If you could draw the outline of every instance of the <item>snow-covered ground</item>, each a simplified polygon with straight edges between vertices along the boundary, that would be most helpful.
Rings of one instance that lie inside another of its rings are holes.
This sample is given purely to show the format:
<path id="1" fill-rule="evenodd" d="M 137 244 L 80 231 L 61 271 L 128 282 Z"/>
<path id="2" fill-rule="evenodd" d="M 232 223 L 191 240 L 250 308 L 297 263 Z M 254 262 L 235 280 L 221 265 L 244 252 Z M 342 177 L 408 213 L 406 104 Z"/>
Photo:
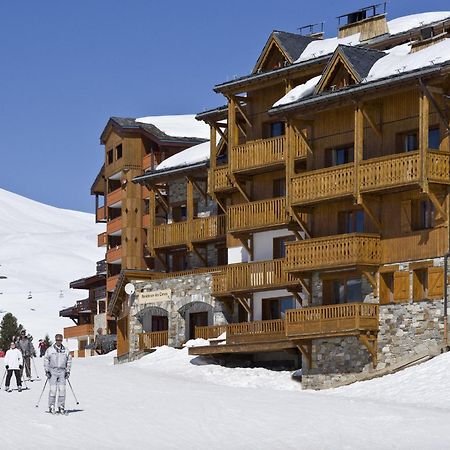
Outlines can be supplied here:
<path id="1" fill-rule="evenodd" d="M 4 426 L 1 439 L 1 448 L 8 449 L 145 449 L 355 449 L 450 449 L 447 429 L 450 418 L 450 391 L 447 374 L 450 367 L 450 353 L 440 356 L 431 361 L 396 374 L 334 390 L 317 392 L 301 391 L 299 383 L 291 381 L 289 372 L 273 372 L 263 369 L 234 369 L 211 365 L 201 365 L 202 359 L 187 356 L 187 351 L 164 347 L 136 362 L 113 366 L 111 356 L 73 360 L 71 382 L 80 403 L 76 405 L 69 388 L 66 406 L 71 412 L 67 418 L 44 414 L 47 402 L 47 388 L 38 408 L 35 407 L 44 381 L 29 383 L 31 389 L 21 393 L 0 391 L 1 400 L 0 419 Z M 42 359 L 37 358 L 37 366 L 42 378 Z"/>
<path id="2" fill-rule="evenodd" d="M 47 333 L 51 336 L 65 327 L 75 325 L 70 319 L 59 318 L 59 311 L 87 297 L 87 291 L 69 289 L 69 283 L 74 280 L 95 274 L 96 262 L 104 258 L 104 248 L 97 248 L 97 235 L 104 230 L 104 225 L 95 223 L 94 215 L 52 207 L 0 189 L 0 275 L 8 278 L 0 280 L 0 320 L 7 311 L 14 314 L 36 341 Z"/>

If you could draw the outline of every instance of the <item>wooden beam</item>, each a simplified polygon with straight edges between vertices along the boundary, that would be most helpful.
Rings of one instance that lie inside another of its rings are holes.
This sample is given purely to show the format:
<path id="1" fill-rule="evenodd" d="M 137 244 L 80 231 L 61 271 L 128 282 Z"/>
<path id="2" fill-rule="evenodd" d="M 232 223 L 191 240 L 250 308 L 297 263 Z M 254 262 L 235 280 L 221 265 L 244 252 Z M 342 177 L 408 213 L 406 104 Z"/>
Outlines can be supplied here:
<path id="1" fill-rule="evenodd" d="M 375 215 L 371 210 L 369 206 L 365 201 L 362 195 L 360 197 L 360 204 L 369 217 L 377 228 L 380 234 L 382 233 L 382 226 L 381 222 L 377 219 Z"/>
<path id="2" fill-rule="evenodd" d="M 166 212 L 166 214 L 169 210 L 169 205 L 160 191 L 158 187 L 158 186 L 151 184 L 148 186 L 157 194 L 156 199 Z"/>
<path id="3" fill-rule="evenodd" d="M 239 235 L 235 237 L 241 242 L 243 247 L 246 249 L 250 256 L 250 259 L 253 260 L 253 246 L 251 243 L 252 239 L 251 236 L 247 235 Z M 249 243 L 250 240 L 250 245 Z"/>
<path id="4" fill-rule="evenodd" d="M 369 271 L 365 271 L 363 270 L 362 272 L 372 286 L 375 293 L 376 293 L 377 289 L 377 284 L 376 277 L 372 275 Z"/>
<path id="5" fill-rule="evenodd" d="M 450 124 L 449 126 L 450 119 L 446 113 L 446 112 L 441 109 L 433 95 L 431 91 L 438 93 L 443 94 L 442 89 L 438 88 L 433 88 L 435 87 L 425 85 L 422 79 L 419 79 L 419 84 L 422 91 L 425 94 L 435 110 L 436 110 L 441 121 L 448 132 L 450 132 Z"/>
<path id="6" fill-rule="evenodd" d="M 364 127 L 364 118 L 363 113 L 361 107 L 357 104 L 355 108 L 354 115 L 354 196 L 357 203 L 360 203 L 359 169 L 360 162 L 363 158 L 363 149 Z"/>
<path id="7" fill-rule="evenodd" d="M 302 299 L 298 292 L 294 290 L 289 290 L 296 299 L 301 306 L 302 306 Z"/>
<path id="8" fill-rule="evenodd" d="M 299 278 L 299 282 L 302 287 L 302 289 L 308 296 L 310 300 L 311 297 L 311 291 L 309 287 L 306 283 L 304 279 L 300 277 Z"/>
<path id="9" fill-rule="evenodd" d="M 297 341 L 296 344 L 297 347 L 301 353 L 306 359 L 308 364 L 308 368 L 311 369 L 312 367 L 312 341 L 308 340 L 310 341 Z"/>
<path id="10" fill-rule="evenodd" d="M 166 271 L 166 272 L 168 271 L 168 267 L 166 261 L 162 256 L 162 255 L 155 250 L 155 255 L 157 258 L 161 263 Z"/>
<path id="11" fill-rule="evenodd" d="M 428 98 L 422 90 L 419 96 L 419 142 L 420 164 L 420 182 L 423 192 L 428 192 L 427 159 L 426 155 L 427 155 L 429 135 L 429 102 Z"/>
<path id="12" fill-rule="evenodd" d="M 309 240 L 311 237 L 311 235 L 307 228 L 305 223 L 302 220 L 298 212 L 294 209 L 292 209 L 292 213 L 294 218 L 301 228 L 305 234 L 305 235 Z"/>
<path id="13" fill-rule="evenodd" d="M 195 246 L 196 245 L 191 244 L 191 251 L 193 251 L 202 262 L 206 268 L 208 265 L 207 260 L 205 258 L 198 250 Z"/>
<path id="14" fill-rule="evenodd" d="M 247 202 L 250 203 L 250 199 L 249 197 L 242 186 L 241 185 L 240 180 L 238 180 L 236 176 L 232 176 L 232 182 L 234 182 L 239 191 Z"/>
<path id="15" fill-rule="evenodd" d="M 207 199 L 207 192 L 203 190 L 196 180 L 191 177 L 187 177 L 188 180 L 191 180 L 192 185 L 193 185 L 200 194 L 201 195 L 202 195 L 206 203 Z"/>
<path id="16" fill-rule="evenodd" d="M 366 348 L 370 354 L 372 358 L 373 369 L 374 368 L 376 368 L 377 364 L 377 336 L 372 334 L 360 334 L 358 337 L 360 341 Z"/>
<path id="17" fill-rule="evenodd" d="M 222 202 L 222 199 L 221 199 L 215 195 L 213 197 L 218 205 L 222 210 L 225 214 L 227 211 L 226 205 Z"/>
<path id="18" fill-rule="evenodd" d="M 367 110 L 368 109 L 364 108 L 363 107 L 362 112 L 365 118 L 377 136 L 381 141 L 382 138 L 382 132 L 380 128 Z"/>
<path id="19" fill-rule="evenodd" d="M 246 137 L 247 137 L 247 133 L 246 132 L 239 122 L 236 123 L 237 127 L 242 134 Z"/>
<path id="20" fill-rule="evenodd" d="M 434 193 L 430 188 L 427 193 L 428 197 L 429 197 L 433 204 L 440 214 L 446 223 L 448 220 L 448 215 L 443 207 Z"/>
<path id="21" fill-rule="evenodd" d="M 252 124 L 247 116 L 247 115 L 242 108 L 242 107 L 239 102 L 239 99 L 236 97 L 234 97 L 236 101 L 235 106 L 236 104 L 236 107 L 241 114 L 244 119 L 249 126 L 250 127 L 252 127 Z"/>
<path id="22" fill-rule="evenodd" d="M 295 132 L 301 137 L 304 142 L 304 143 L 307 148 L 308 152 L 312 154 L 313 152 L 313 150 L 310 144 L 309 144 L 307 136 L 305 135 L 303 131 L 294 124 L 292 124 L 293 127 Z"/>

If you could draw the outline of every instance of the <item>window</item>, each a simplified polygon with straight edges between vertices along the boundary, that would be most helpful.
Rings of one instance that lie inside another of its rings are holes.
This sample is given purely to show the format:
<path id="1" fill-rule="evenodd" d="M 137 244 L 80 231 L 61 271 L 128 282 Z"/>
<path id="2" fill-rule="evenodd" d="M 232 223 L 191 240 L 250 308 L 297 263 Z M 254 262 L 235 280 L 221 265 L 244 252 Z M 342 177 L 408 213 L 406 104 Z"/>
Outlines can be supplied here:
<path id="1" fill-rule="evenodd" d="M 328 167 L 340 165 L 349 163 L 354 161 L 354 150 L 353 146 L 347 146 L 343 147 L 330 149 L 326 152 L 326 166 Z"/>
<path id="2" fill-rule="evenodd" d="M 347 211 L 339 212 L 338 217 L 338 233 L 341 234 L 360 232 L 364 232 L 364 210 L 353 210 Z"/>
<path id="3" fill-rule="evenodd" d="M 285 178 L 279 178 L 281 179 L 277 179 L 273 180 L 273 197 L 284 197 L 286 194 L 286 182 Z"/>
<path id="4" fill-rule="evenodd" d="M 262 300 L 262 320 L 269 320 L 284 319 L 286 310 L 295 308 L 293 297 L 290 296 L 288 297 L 275 298 L 265 299 Z"/>
<path id="5" fill-rule="evenodd" d="M 122 144 L 119 144 L 116 148 L 116 159 L 121 159 L 122 157 Z"/>
<path id="6" fill-rule="evenodd" d="M 440 129 L 438 128 L 431 128 L 429 129 L 428 142 L 428 147 L 431 149 L 439 149 L 440 147 Z"/>
<path id="7" fill-rule="evenodd" d="M 286 236 L 275 238 L 273 240 L 273 259 L 277 259 L 284 258 L 286 255 L 286 243 L 295 240 L 295 236 L 291 235 L 290 236 Z"/>
<path id="8" fill-rule="evenodd" d="M 406 152 L 414 151 L 418 149 L 418 136 L 417 132 L 411 132 L 413 133 L 409 133 L 402 135 L 401 140 L 401 151 Z"/>
<path id="9" fill-rule="evenodd" d="M 107 151 L 107 162 L 108 164 L 112 164 L 113 162 L 113 149 L 111 149 Z"/>
<path id="10" fill-rule="evenodd" d="M 434 227 L 435 223 L 435 211 L 434 206 L 431 201 L 427 200 L 419 200 L 421 199 L 412 201 L 411 206 L 411 224 L 413 230 L 417 230 L 430 229 Z"/>
<path id="11" fill-rule="evenodd" d="M 225 246 L 218 246 L 217 249 L 217 263 L 219 266 L 222 265 L 227 265 L 228 261 L 228 248 Z"/>
<path id="12" fill-rule="evenodd" d="M 343 279 L 325 280 L 323 282 L 323 305 L 332 304 L 339 304 L 355 302 L 362 302 L 362 285 L 361 278 L 341 278 Z"/>
<path id="13" fill-rule="evenodd" d="M 179 222 L 186 221 L 187 217 L 187 207 L 184 203 L 183 205 L 173 206 L 172 207 L 172 220 L 175 222 Z"/>
<path id="14" fill-rule="evenodd" d="M 270 137 L 274 137 L 281 136 L 285 134 L 285 123 L 283 122 L 272 122 L 274 123 L 270 123 L 269 128 L 270 126 Z"/>
<path id="15" fill-rule="evenodd" d="M 177 252 L 169 255 L 169 263 L 170 271 L 173 272 L 182 271 L 187 269 L 187 254 L 184 252 Z"/>

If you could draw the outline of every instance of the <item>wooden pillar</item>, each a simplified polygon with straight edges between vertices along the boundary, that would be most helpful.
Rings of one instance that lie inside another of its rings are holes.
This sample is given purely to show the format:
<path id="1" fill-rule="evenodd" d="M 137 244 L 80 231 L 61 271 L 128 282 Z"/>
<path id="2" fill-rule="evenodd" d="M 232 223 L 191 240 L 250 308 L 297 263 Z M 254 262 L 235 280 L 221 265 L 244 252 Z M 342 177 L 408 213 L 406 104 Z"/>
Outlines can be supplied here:
<path id="1" fill-rule="evenodd" d="M 364 118 L 363 114 L 362 109 L 358 104 L 355 109 L 354 120 L 354 196 L 357 203 L 361 203 L 360 194 L 359 165 L 363 158 L 363 150 L 364 128 Z"/>
<path id="2" fill-rule="evenodd" d="M 286 199 L 286 210 L 288 214 L 291 214 L 291 181 L 294 174 L 294 160 L 295 162 L 294 153 L 295 149 L 294 147 L 295 143 L 294 138 L 294 129 L 292 124 L 290 120 L 286 120 L 286 142 L 285 157 L 285 161 L 286 169 L 285 167 Z"/>
<path id="3" fill-rule="evenodd" d="M 228 106 L 228 149 L 229 165 L 232 171 L 233 163 L 233 159 L 232 154 L 233 156 L 232 148 L 238 144 L 239 140 L 238 131 L 236 123 L 236 102 L 234 98 L 230 96 Z"/>
<path id="4" fill-rule="evenodd" d="M 154 229 L 156 221 L 156 195 L 154 189 L 150 188 L 149 207 L 149 226 L 147 232 L 147 246 L 149 250 L 152 257 L 154 253 L 154 246 L 153 237 Z"/>
<path id="5" fill-rule="evenodd" d="M 217 164 L 217 148 L 216 135 L 217 133 L 215 127 L 210 122 L 210 167 L 208 177 L 209 192 L 212 193 L 214 192 L 214 183 L 215 171 Z"/>
<path id="6" fill-rule="evenodd" d="M 420 177 L 422 189 L 424 192 L 428 192 L 427 162 L 428 139 L 429 129 L 429 102 L 428 98 L 423 91 L 420 91 L 419 96 L 419 142 L 420 164 Z"/>

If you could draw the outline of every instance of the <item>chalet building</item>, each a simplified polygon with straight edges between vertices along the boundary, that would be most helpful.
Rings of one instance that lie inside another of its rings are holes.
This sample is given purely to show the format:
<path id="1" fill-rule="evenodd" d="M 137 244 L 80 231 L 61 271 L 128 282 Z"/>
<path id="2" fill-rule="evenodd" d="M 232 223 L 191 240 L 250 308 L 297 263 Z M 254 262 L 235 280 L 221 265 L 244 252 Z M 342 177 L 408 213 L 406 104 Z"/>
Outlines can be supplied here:
<path id="1" fill-rule="evenodd" d="M 122 270 L 155 270 L 160 262 L 151 252 L 147 242 L 152 240 L 153 232 L 150 223 L 151 218 L 158 222 L 163 214 L 163 209 L 153 206 L 154 215 L 150 216 L 150 199 L 151 193 L 146 186 L 131 182 L 135 178 L 142 175 L 146 169 L 151 170 L 166 159 L 189 147 L 206 142 L 209 135 L 208 127 L 197 121 L 192 115 L 178 116 L 146 117 L 138 119 L 111 117 L 99 138 L 104 147 L 105 161 L 91 188 L 91 192 L 96 198 L 96 221 L 106 223 L 106 231 L 98 236 L 98 245 L 106 247 L 106 290 L 107 294 L 106 307 L 107 333 L 118 334 L 118 353 L 122 353 L 123 343 L 120 337 L 128 335 L 128 318 L 111 314 L 108 306 Z M 177 253 L 167 258 L 171 265 L 183 264 Z M 180 215 L 185 210 L 179 205 Z"/>
<path id="2" fill-rule="evenodd" d="M 140 229 L 142 257 L 148 268 L 122 264 L 110 276 L 117 276 L 110 288 L 107 313 L 119 319 L 120 352 L 124 357 L 166 343 L 177 346 L 194 336 L 209 340 L 209 345 L 189 348 L 190 355 L 211 355 L 219 360 L 302 368 L 304 388 L 330 387 L 379 374 L 432 356 L 447 346 L 447 257 L 449 250 L 449 213 L 450 156 L 448 103 L 450 64 L 450 12 L 424 13 L 388 21 L 376 5 L 342 17 L 337 38 L 324 39 L 320 32 L 304 35 L 275 31 L 270 36 L 251 74 L 215 86 L 214 90 L 225 97 L 227 105 L 196 116 L 210 126 L 210 158 L 200 167 L 192 157 L 194 146 L 177 163 L 137 169 L 126 178 L 128 191 L 146 192 L 150 217 Z M 116 170 L 107 173 L 105 164 L 104 177 L 108 181 Z M 130 194 L 124 192 L 123 204 Z"/>
<path id="3" fill-rule="evenodd" d="M 60 311 L 60 317 L 66 317 L 74 320 L 75 326 L 67 327 L 64 328 L 64 339 L 77 339 L 78 343 L 78 349 L 74 351 L 74 356 L 82 357 L 94 355 L 94 350 L 85 348 L 93 343 L 97 335 L 106 333 L 106 261 L 102 260 L 97 263 L 97 273 L 92 276 L 70 282 L 70 288 L 75 289 L 88 290 L 88 297 L 82 300 L 77 301 L 74 306 Z"/>

